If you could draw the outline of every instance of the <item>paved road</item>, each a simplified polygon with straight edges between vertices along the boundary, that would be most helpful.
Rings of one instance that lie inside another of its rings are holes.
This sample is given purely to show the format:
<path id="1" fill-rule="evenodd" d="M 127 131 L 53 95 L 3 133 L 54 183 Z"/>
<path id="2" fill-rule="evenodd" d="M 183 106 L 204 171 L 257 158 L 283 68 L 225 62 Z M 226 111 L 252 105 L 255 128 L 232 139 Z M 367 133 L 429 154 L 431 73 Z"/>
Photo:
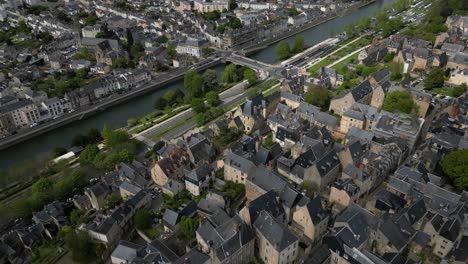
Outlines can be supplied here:
<path id="1" fill-rule="evenodd" d="M 167 84 L 177 79 L 182 77 L 187 70 L 196 70 L 205 68 L 218 63 L 222 60 L 230 61 L 236 64 L 244 65 L 264 72 L 267 71 L 266 76 L 272 76 L 276 78 L 284 77 L 281 74 L 283 67 L 274 66 L 235 54 L 231 52 L 219 52 L 217 56 L 193 65 L 188 69 L 177 69 L 169 73 L 157 75 L 157 79 L 146 84 L 136 87 L 129 91 L 119 94 L 114 94 L 92 105 L 82 107 L 74 112 L 66 114 L 58 118 L 32 128 L 25 129 L 16 134 L 0 140 L 0 149 L 3 149 L 25 140 L 59 127 L 97 112 L 102 111 L 111 106 L 130 99 Z"/>

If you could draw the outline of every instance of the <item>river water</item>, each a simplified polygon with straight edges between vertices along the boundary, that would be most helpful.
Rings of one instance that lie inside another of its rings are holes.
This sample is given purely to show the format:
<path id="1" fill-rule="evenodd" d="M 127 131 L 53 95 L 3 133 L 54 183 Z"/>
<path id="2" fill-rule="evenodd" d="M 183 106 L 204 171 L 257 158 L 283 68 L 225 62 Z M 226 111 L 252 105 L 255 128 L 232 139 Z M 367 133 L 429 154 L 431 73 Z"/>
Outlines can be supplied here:
<path id="1" fill-rule="evenodd" d="M 179 80 L 159 90 L 128 101 L 108 109 L 104 112 L 98 113 L 86 119 L 74 122 L 18 144 L 6 149 L 0 151 L 0 170 L 6 169 L 12 165 L 30 159 L 34 158 L 50 151 L 56 147 L 70 147 L 71 140 L 76 135 L 80 133 L 86 133 L 87 129 L 94 128 L 102 129 L 105 123 L 114 128 L 125 126 L 129 118 L 140 117 L 154 111 L 153 105 L 155 100 L 169 90 L 183 87 L 183 80 Z M 374 15 L 377 10 L 395 1 L 396 0 L 377 0 L 377 2 L 369 5 L 346 15 L 329 21 L 297 34 L 304 37 L 305 43 L 309 46 L 319 43 L 329 37 L 332 32 L 339 32 L 343 31 L 345 25 L 357 21 L 363 17 L 368 17 Z M 275 52 L 276 45 L 274 44 L 252 55 L 251 58 L 268 63 L 272 63 L 276 61 Z M 220 74 L 224 68 L 223 64 L 213 68 Z M 291 45 L 295 36 L 286 39 Z"/>

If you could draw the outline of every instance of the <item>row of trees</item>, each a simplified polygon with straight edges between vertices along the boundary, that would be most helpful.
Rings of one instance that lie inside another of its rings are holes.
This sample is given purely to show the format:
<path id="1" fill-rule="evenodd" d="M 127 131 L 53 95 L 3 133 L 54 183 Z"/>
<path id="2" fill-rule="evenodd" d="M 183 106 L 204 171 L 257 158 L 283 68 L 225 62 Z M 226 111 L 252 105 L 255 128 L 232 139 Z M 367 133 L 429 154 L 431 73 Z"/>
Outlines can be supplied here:
<path id="1" fill-rule="evenodd" d="M 377 23 L 375 23 L 374 28 L 377 31 L 381 31 L 383 36 L 387 36 L 403 28 L 404 24 L 401 19 L 402 18 L 397 17 L 392 19 L 389 19 L 388 12 L 393 11 L 400 12 L 406 9 L 411 6 L 412 0 L 398 0 L 388 7 L 383 9 L 377 14 L 376 19 Z M 369 17 L 364 17 L 355 23 L 351 23 L 346 25 L 344 29 L 348 37 L 353 37 L 357 36 L 362 32 L 371 28 L 372 28 L 372 19 Z"/>
<path id="2" fill-rule="evenodd" d="M 421 23 L 417 24 L 413 24 L 408 26 L 404 33 L 408 35 L 416 36 L 433 43 L 435 42 L 436 36 L 438 33 L 447 31 L 447 27 L 445 23 L 447 17 L 453 14 L 462 15 L 468 15 L 468 9 L 466 5 L 466 1 L 452 0 L 436 0 L 432 1 L 432 5 L 428 13 L 424 17 Z"/>
<path id="3" fill-rule="evenodd" d="M 184 87 L 189 93 L 192 109 L 195 114 L 195 119 L 198 124 L 201 125 L 205 124 L 222 114 L 225 111 L 219 106 L 221 102 L 218 95 L 218 90 L 223 86 L 229 86 L 245 78 L 251 86 L 256 83 L 257 79 L 255 71 L 247 67 L 239 67 L 233 64 L 228 64 L 221 75 L 221 83 L 220 85 L 216 71 L 209 69 L 207 70 L 201 75 L 195 71 L 190 71 L 185 74 L 184 79 Z"/>
<path id="4" fill-rule="evenodd" d="M 290 47 L 288 42 L 284 41 L 279 42 L 276 48 L 276 56 L 279 60 L 283 60 L 288 58 L 294 54 L 302 52 L 304 49 L 304 39 L 302 36 L 298 36 L 294 39 L 292 47 Z"/>
<path id="5" fill-rule="evenodd" d="M 184 103 L 185 103 L 185 94 L 179 89 L 174 89 L 176 90 L 172 90 L 168 91 L 162 96 L 156 99 L 154 106 L 156 110 L 163 110 L 167 107 L 171 108 L 174 107 L 178 106 Z"/>
<path id="6" fill-rule="evenodd" d="M 74 190 L 85 186 L 87 177 L 85 172 L 81 170 L 68 171 L 63 172 L 64 176 L 55 182 L 45 177 L 40 178 L 32 185 L 31 194 L 29 197 L 19 200 L 13 204 L 13 208 L 17 216 L 25 218 L 29 218 L 31 213 L 42 209 L 44 205 L 56 199 L 58 200 L 62 200 L 70 196 Z"/>
<path id="7" fill-rule="evenodd" d="M 67 71 L 64 73 L 58 73 L 53 76 L 46 79 L 35 81 L 31 84 L 31 89 L 43 91 L 50 97 L 55 97 L 53 96 L 62 97 L 66 94 L 64 93 L 70 92 L 79 88 L 85 85 L 85 81 L 88 77 L 89 70 L 85 68 L 74 71 Z"/>
<path id="8" fill-rule="evenodd" d="M 132 162 L 137 151 L 137 144 L 125 130 L 112 130 L 106 124 L 101 133 L 107 148 L 105 152 L 99 150 L 95 144 L 91 144 L 87 145 L 80 155 L 80 164 L 90 165 L 98 169 L 105 170 L 113 169 L 114 167 L 122 162 Z"/>

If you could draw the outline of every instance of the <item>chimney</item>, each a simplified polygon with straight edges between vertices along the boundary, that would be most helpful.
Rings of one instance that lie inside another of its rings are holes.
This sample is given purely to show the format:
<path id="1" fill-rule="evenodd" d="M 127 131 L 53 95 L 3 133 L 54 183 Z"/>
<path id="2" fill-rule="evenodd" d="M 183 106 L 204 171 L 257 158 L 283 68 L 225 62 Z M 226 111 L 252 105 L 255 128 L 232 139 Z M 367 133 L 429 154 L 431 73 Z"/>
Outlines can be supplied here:
<path id="1" fill-rule="evenodd" d="M 234 223 L 233 226 L 233 230 L 236 234 L 239 230 L 239 224 L 238 223 Z"/>
<path id="2" fill-rule="evenodd" d="M 450 110 L 450 115 L 453 119 L 454 118 L 458 115 L 459 111 L 459 106 L 458 102 L 455 102 L 452 107 L 451 112 Z"/>
<path id="3" fill-rule="evenodd" d="M 260 145 L 260 141 L 257 137 L 256 139 L 255 144 L 255 151 L 258 152 L 261 144 Z"/>

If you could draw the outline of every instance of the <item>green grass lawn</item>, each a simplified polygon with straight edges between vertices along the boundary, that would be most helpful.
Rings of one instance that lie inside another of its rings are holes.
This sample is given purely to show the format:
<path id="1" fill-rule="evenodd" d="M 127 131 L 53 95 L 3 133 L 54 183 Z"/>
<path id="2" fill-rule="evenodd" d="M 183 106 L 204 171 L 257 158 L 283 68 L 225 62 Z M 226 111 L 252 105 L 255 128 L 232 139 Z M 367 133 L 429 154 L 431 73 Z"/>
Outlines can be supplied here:
<path id="1" fill-rule="evenodd" d="M 42 264 L 43 263 L 54 263 L 61 255 L 65 253 L 65 249 L 61 247 L 54 243 L 44 242 L 43 244 L 38 247 L 34 249 L 32 263 Z"/>
<path id="2" fill-rule="evenodd" d="M 150 228 L 142 231 L 149 237 L 149 238 L 155 240 L 153 239 L 158 239 L 161 234 L 163 233 L 164 229 L 163 225 L 161 224 L 154 228 Z"/>
<path id="3" fill-rule="evenodd" d="M 347 65 L 349 63 L 357 62 L 357 61 L 359 54 L 360 53 L 357 53 L 355 54 L 335 65 L 331 68 L 336 69 L 339 74 L 345 74 L 345 72 L 343 72 L 343 66 Z"/>
<path id="4" fill-rule="evenodd" d="M 425 90 L 428 92 L 432 94 L 432 95 L 436 95 L 440 94 L 442 95 L 454 97 L 453 93 L 453 89 L 451 88 L 434 88 L 430 90 Z"/>

